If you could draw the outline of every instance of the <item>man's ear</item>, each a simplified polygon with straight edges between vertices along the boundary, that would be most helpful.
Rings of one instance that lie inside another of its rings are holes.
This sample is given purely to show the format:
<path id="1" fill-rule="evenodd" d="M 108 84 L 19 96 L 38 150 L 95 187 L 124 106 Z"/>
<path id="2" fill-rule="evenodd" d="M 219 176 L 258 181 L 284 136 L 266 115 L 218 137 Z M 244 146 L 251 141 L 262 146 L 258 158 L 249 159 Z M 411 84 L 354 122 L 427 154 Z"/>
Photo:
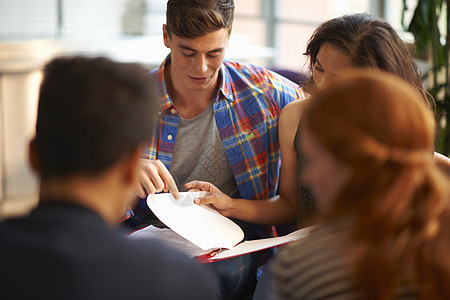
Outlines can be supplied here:
<path id="1" fill-rule="evenodd" d="M 137 180 L 137 173 L 139 166 L 139 159 L 141 158 L 142 154 L 142 149 L 141 147 L 137 147 L 126 159 L 124 163 L 124 179 L 127 184 L 131 184 L 130 183 L 134 185 L 136 180 Z"/>
<path id="2" fill-rule="evenodd" d="M 35 172 L 40 173 L 41 171 L 38 156 L 36 146 L 36 137 L 33 137 L 30 142 L 29 145 L 28 154 L 29 162 L 31 166 L 31 167 Z"/>
<path id="3" fill-rule="evenodd" d="M 167 31 L 167 27 L 164 23 L 163 25 L 163 36 L 164 44 L 167 48 L 171 48 L 171 41 L 169 33 Z"/>

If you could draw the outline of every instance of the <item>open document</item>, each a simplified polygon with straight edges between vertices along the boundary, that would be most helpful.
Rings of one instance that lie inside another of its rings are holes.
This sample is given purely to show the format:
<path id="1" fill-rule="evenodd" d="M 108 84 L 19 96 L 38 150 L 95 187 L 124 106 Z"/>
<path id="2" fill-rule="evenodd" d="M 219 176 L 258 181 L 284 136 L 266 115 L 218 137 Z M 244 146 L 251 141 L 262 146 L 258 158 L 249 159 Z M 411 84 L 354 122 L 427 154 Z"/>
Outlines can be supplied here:
<path id="1" fill-rule="evenodd" d="M 178 200 L 173 198 L 170 193 L 165 193 L 149 195 L 147 199 L 147 203 L 149 207 L 158 218 L 169 228 L 161 229 L 153 226 L 149 226 L 134 232 L 129 236 L 137 238 L 152 238 L 161 240 L 184 252 L 190 256 L 194 257 L 203 262 L 210 262 L 229 258 L 245 254 L 262 250 L 294 241 L 304 237 L 308 235 L 311 228 L 307 228 L 299 230 L 285 236 L 279 237 L 247 241 L 242 242 L 244 234 L 241 228 L 231 220 L 223 216 L 215 210 L 208 206 L 194 204 L 194 199 L 205 195 L 205 192 L 181 192 Z"/>
<path id="2" fill-rule="evenodd" d="M 191 242 L 204 250 L 223 248 L 232 248 L 244 239 L 244 234 L 241 228 L 232 221 L 208 206 L 194 204 L 194 199 L 206 195 L 206 192 L 181 192 L 178 200 L 169 193 L 165 193 L 149 195 L 147 199 L 147 203 L 149 207 L 158 218 L 168 227 Z"/>

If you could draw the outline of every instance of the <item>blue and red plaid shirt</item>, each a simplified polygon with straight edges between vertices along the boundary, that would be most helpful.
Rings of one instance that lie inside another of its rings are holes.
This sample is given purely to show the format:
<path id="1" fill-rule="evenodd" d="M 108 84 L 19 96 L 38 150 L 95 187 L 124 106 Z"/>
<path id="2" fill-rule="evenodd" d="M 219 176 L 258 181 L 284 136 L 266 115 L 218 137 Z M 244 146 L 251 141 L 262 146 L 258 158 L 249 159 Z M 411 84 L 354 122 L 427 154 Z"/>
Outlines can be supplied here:
<path id="1" fill-rule="evenodd" d="M 224 61 L 221 67 L 219 78 L 221 82 L 213 107 L 214 114 L 219 133 L 226 151 L 240 194 L 242 199 L 266 199 L 276 195 L 278 183 L 280 164 L 280 155 L 278 137 L 278 117 L 283 107 L 293 100 L 302 99 L 308 96 L 296 84 L 262 67 L 234 62 Z M 153 160 L 158 159 L 162 161 L 169 170 L 176 139 L 179 117 L 170 95 L 168 94 L 164 77 L 166 64 L 170 59 L 170 54 L 163 62 L 158 69 L 152 72 L 158 80 L 161 93 L 161 108 L 159 122 L 155 128 L 155 132 L 145 156 Z"/>

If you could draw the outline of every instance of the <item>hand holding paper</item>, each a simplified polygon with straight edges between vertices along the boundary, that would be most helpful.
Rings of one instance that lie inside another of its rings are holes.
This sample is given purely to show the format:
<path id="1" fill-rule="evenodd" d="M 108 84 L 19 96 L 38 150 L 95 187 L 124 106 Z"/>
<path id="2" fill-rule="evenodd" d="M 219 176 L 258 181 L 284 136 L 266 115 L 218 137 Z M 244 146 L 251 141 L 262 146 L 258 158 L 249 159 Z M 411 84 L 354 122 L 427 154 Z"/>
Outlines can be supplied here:
<path id="1" fill-rule="evenodd" d="M 218 212 L 224 216 L 228 217 L 232 216 L 233 207 L 233 199 L 228 196 L 222 192 L 216 187 L 212 184 L 208 182 L 200 181 L 193 181 L 186 184 L 185 183 L 185 187 L 189 189 L 189 191 L 204 191 L 208 193 L 208 194 L 204 196 L 200 196 L 195 200 L 195 204 L 210 205 L 215 208 Z"/>
<path id="2" fill-rule="evenodd" d="M 214 209 L 204 205 L 197 205 L 193 202 L 195 198 L 201 197 L 207 195 L 206 192 L 181 192 L 178 200 L 168 193 L 149 195 L 147 199 L 147 204 L 156 216 L 165 224 L 174 231 L 192 242 L 204 250 L 220 248 L 226 248 L 230 249 L 243 240 L 244 234 L 240 227 L 229 219 L 221 215 Z"/>
<path id="3" fill-rule="evenodd" d="M 241 228 L 236 224 L 226 217 L 222 215 L 208 205 L 200 205 L 194 204 L 194 199 L 201 198 L 210 196 L 208 192 L 203 191 L 201 192 L 185 192 L 179 193 L 179 199 L 175 199 L 171 194 L 167 193 L 149 195 L 147 198 L 147 204 L 156 216 L 173 231 L 185 239 L 166 233 L 162 237 L 162 233 L 158 234 L 162 240 L 174 244 L 182 244 L 182 247 L 189 248 L 189 252 L 191 256 L 196 256 L 199 261 L 204 262 L 210 262 L 229 258 L 273 247 L 274 246 L 285 244 L 304 237 L 308 235 L 312 227 L 302 229 L 285 236 L 279 237 L 248 241 L 242 242 L 244 234 Z M 149 226 L 139 231 L 152 233 L 149 236 L 155 237 L 154 229 Z M 197 250 L 195 246 L 189 244 L 186 240 L 198 246 L 201 250 Z M 132 236 L 144 236 L 136 231 Z M 206 256 L 205 253 L 211 253 Z"/>

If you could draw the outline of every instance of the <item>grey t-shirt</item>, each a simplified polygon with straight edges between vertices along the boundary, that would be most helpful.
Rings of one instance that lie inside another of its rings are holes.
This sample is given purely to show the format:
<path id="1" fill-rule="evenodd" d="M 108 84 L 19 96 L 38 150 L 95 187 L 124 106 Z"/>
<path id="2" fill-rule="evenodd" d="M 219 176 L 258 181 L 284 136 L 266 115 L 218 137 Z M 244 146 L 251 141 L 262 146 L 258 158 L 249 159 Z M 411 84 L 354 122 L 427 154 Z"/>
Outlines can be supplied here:
<path id="1" fill-rule="evenodd" d="M 179 122 L 170 171 L 175 180 L 180 191 L 186 191 L 184 184 L 193 180 L 199 180 L 211 182 L 224 193 L 233 198 L 240 198 L 239 192 L 221 139 L 217 127 L 214 116 L 213 107 L 214 101 L 213 101 L 198 115 L 191 119 L 185 119 L 181 117 Z"/>

